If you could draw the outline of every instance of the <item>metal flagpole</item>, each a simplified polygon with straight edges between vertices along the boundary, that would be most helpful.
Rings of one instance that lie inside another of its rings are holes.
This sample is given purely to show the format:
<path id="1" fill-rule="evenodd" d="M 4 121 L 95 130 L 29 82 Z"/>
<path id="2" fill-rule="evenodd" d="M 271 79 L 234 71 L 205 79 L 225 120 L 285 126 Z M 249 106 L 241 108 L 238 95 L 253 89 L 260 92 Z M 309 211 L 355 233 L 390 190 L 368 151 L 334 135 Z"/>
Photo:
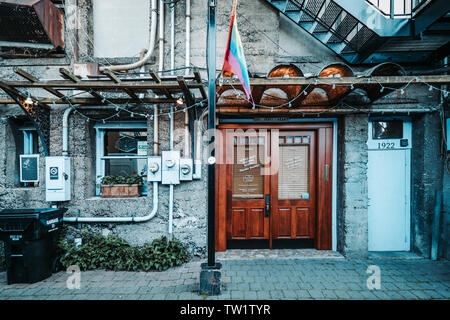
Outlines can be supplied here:
<path id="1" fill-rule="evenodd" d="M 216 15 L 216 0 L 209 0 L 208 9 L 208 25 L 207 48 L 207 62 L 208 84 L 209 88 L 208 93 L 208 137 L 211 153 L 208 159 L 208 243 L 208 266 L 212 267 L 215 266 L 215 138 L 216 112 Z"/>

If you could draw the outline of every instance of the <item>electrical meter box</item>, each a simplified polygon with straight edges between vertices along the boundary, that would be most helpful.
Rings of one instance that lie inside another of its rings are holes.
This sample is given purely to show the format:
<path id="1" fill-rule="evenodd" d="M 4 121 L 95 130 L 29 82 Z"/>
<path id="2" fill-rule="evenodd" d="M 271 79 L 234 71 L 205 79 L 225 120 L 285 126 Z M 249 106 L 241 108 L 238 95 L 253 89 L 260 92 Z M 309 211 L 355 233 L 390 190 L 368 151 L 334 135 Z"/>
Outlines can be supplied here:
<path id="1" fill-rule="evenodd" d="M 50 202 L 59 201 L 67 201 L 71 200 L 71 191 L 70 166 L 71 162 L 69 157 L 59 156 L 53 157 L 46 157 L 46 166 L 45 170 L 46 186 L 46 201 Z"/>
<path id="2" fill-rule="evenodd" d="M 180 184 L 180 151 L 162 151 L 162 184 Z"/>
<path id="3" fill-rule="evenodd" d="M 161 157 L 159 156 L 149 156 L 148 159 L 148 171 L 147 178 L 149 182 L 161 182 L 162 176 Z"/>
<path id="4" fill-rule="evenodd" d="M 193 179 L 193 159 L 180 159 L 180 181 L 189 181 Z"/>

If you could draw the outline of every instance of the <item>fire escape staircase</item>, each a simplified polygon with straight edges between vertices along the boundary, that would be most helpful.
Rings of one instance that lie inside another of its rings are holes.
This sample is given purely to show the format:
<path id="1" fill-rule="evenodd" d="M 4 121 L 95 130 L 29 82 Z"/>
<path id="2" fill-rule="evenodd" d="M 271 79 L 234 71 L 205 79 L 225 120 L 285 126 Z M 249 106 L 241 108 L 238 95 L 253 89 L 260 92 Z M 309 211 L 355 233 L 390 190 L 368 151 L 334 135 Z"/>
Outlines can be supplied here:
<path id="1" fill-rule="evenodd" d="M 376 51 L 390 39 L 418 39 L 423 31 L 444 16 L 450 11 L 450 2 L 446 0 L 422 0 L 421 4 L 426 3 L 420 10 L 412 13 L 409 17 L 399 18 L 385 15 L 377 8 L 365 0 L 266 0 L 275 8 L 350 64 L 375 63 L 386 61 L 412 63 L 424 60 L 423 50 L 418 54 L 409 49 L 405 54 Z M 450 35 L 450 28 L 446 27 L 441 31 L 445 38 Z M 428 56 L 433 52 L 427 52 Z M 450 38 L 444 41 L 449 42 Z"/>

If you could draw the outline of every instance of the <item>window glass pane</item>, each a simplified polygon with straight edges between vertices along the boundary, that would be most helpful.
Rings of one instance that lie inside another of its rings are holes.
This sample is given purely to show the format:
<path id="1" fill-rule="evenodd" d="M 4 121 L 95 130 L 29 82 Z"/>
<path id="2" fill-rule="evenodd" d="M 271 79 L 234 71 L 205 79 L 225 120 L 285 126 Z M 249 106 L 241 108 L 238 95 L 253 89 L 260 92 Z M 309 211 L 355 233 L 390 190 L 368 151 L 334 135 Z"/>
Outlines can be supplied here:
<path id="1" fill-rule="evenodd" d="M 303 143 L 305 144 L 309 144 L 310 142 L 310 137 L 308 136 L 303 136 Z"/>
<path id="2" fill-rule="evenodd" d="M 133 174 L 133 173 L 138 174 L 142 176 L 147 176 L 147 159 L 130 159 L 118 158 L 116 159 L 105 159 L 105 176 L 129 176 Z"/>
<path id="3" fill-rule="evenodd" d="M 303 143 L 302 142 L 302 137 L 300 136 L 296 136 L 294 139 L 294 143 L 299 144 Z"/>
<path id="4" fill-rule="evenodd" d="M 147 141 L 147 132 L 144 130 L 129 130 L 125 131 L 117 130 L 106 130 L 104 139 L 105 143 L 105 150 L 104 152 L 105 156 L 118 155 L 138 155 L 138 147 L 139 141 Z"/>
<path id="5" fill-rule="evenodd" d="M 246 199 L 262 199 L 264 192 L 264 171 L 263 158 L 265 145 L 261 144 L 256 145 L 238 145 L 234 146 L 233 178 L 233 198 Z"/>
<path id="6" fill-rule="evenodd" d="M 286 139 L 286 143 L 288 144 L 292 144 L 293 143 L 293 139 L 295 139 L 291 136 L 287 136 Z"/>
<path id="7" fill-rule="evenodd" d="M 309 146 L 301 145 L 294 146 L 284 145 L 279 145 L 280 154 L 279 161 L 278 184 L 278 195 L 279 199 L 309 199 L 309 163 L 308 158 L 309 150 Z"/>
<path id="8" fill-rule="evenodd" d="M 372 135 L 373 139 L 399 139 L 403 138 L 403 121 L 399 120 L 392 120 L 388 121 L 372 121 Z"/>

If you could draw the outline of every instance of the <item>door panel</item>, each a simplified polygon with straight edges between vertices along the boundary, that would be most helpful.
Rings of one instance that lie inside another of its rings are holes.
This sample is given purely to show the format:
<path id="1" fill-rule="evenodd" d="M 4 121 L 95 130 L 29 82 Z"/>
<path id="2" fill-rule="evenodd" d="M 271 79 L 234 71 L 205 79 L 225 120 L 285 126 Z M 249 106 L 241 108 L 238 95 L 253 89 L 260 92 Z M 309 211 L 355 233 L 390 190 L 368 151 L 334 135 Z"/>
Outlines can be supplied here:
<path id="1" fill-rule="evenodd" d="M 405 198 L 406 190 L 406 158 L 407 150 L 392 150 L 388 151 L 369 151 L 368 179 L 369 183 L 368 194 L 369 198 L 368 233 L 369 251 L 403 251 L 409 250 L 407 239 L 407 232 L 406 219 L 407 211 Z"/>
<path id="2" fill-rule="evenodd" d="M 315 131 L 272 131 L 272 144 L 271 155 L 276 163 L 272 172 L 271 186 L 272 196 L 272 208 L 274 208 L 272 237 L 273 235 L 273 239 L 289 238 L 293 239 L 300 238 L 315 238 L 315 210 L 316 192 L 315 185 L 316 175 L 315 170 L 316 168 Z"/>
<path id="3" fill-rule="evenodd" d="M 230 229 L 228 239 L 238 240 L 247 239 L 269 239 L 269 218 L 265 216 L 265 195 L 270 193 L 270 184 L 268 168 L 270 140 L 269 135 L 267 131 L 256 132 L 256 131 L 231 130 L 227 132 L 227 155 L 230 166 L 230 171 L 232 184 L 230 192 L 231 196 L 231 207 L 229 211 L 231 216 L 231 224 L 227 225 Z"/>

